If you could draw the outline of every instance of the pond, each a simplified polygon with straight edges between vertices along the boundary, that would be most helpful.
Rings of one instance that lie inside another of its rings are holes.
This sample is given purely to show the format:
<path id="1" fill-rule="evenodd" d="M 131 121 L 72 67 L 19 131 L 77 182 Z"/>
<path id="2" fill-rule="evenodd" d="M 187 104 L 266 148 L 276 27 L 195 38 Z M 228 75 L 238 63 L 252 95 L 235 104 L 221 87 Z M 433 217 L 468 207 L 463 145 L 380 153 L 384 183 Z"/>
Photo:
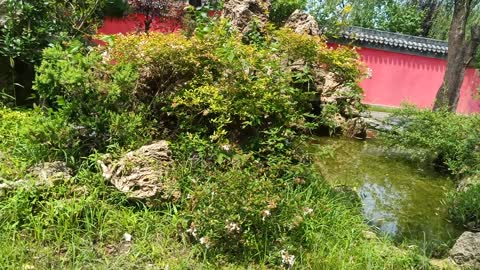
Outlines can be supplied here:
<path id="1" fill-rule="evenodd" d="M 442 202 L 447 192 L 454 189 L 453 181 L 442 175 L 436 173 L 428 163 L 408 159 L 408 154 L 385 150 L 380 141 L 376 140 L 361 141 L 343 138 L 320 138 L 313 141 L 312 150 L 316 159 L 316 164 L 328 182 L 334 185 L 345 185 L 354 189 L 361 197 L 364 215 L 368 223 L 382 234 L 392 237 L 396 241 L 420 245 L 426 249 L 434 243 L 449 243 L 461 234 L 448 220 L 446 208 Z M 333 154 L 325 156 L 329 151 Z"/>

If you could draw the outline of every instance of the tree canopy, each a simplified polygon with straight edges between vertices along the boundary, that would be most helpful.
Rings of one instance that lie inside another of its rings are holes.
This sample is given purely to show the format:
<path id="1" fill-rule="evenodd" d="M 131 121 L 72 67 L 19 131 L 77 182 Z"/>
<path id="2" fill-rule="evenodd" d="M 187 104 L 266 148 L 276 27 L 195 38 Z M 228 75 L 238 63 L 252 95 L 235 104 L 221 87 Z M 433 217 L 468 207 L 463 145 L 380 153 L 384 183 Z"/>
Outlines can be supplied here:
<path id="1" fill-rule="evenodd" d="M 316 18 L 327 33 L 334 33 L 341 27 L 351 25 L 413 35 L 445 40 L 447 40 L 453 12 L 454 0 L 314 0 L 309 0 L 306 7 Z M 471 15 L 467 25 L 472 25 L 480 21 L 480 9 L 479 0 L 473 0 Z"/>

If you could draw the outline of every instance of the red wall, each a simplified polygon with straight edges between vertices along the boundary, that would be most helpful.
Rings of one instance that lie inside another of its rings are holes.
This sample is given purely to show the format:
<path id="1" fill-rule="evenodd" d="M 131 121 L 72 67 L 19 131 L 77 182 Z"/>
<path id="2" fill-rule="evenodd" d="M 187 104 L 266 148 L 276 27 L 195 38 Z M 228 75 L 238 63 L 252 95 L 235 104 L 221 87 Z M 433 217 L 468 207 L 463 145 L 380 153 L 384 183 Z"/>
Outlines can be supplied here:
<path id="1" fill-rule="evenodd" d="M 132 32 L 141 32 L 144 28 L 144 24 L 145 16 L 141 14 L 132 14 L 127 17 L 123 18 L 110 18 L 108 17 L 104 19 L 104 23 L 101 28 L 97 29 L 99 33 L 108 35 L 121 33 L 124 34 Z M 151 31 L 157 31 L 166 33 L 175 32 L 181 29 L 182 25 L 181 19 L 173 18 L 155 18 L 151 26 Z"/>
<path id="2" fill-rule="evenodd" d="M 432 107 L 437 92 L 442 82 L 446 67 L 446 60 L 403 54 L 373 49 L 361 48 L 359 50 L 362 60 L 371 70 L 372 77 L 363 81 L 361 85 L 364 90 L 365 94 L 364 102 L 368 104 L 398 107 L 402 102 L 406 102 L 414 104 L 418 106 L 427 108 Z M 473 69 L 468 69 L 466 73 L 463 85 L 461 89 L 459 105 L 457 111 L 461 113 L 465 113 L 480 112 L 480 99 L 476 98 L 480 85 L 480 73 Z"/>

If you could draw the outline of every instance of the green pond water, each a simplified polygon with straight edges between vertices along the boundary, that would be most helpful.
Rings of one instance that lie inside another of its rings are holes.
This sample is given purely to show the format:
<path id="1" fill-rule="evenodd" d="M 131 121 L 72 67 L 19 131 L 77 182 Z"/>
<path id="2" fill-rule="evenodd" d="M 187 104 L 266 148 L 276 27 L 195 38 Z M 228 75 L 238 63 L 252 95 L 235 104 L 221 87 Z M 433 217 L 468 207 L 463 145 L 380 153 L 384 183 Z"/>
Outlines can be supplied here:
<path id="1" fill-rule="evenodd" d="M 448 221 L 446 208 L 443 202 L 446 192 L 454 189 L 453 181 L 444 176 L 438 174 L 426 163 L 409 159 L 408 153 L 389 150 L 376 140 L 362 141 L 340 138 L 319 138 L 313 141 L 312 150 L 316 158 L 316 164 L 328 182 L 334 185 L 345 185 L 354 189 L 361 197 L 364 216 L 368 224 L 377 229 L 381 234 L 389 236 L 398 241 L 417 244 L 442 243 L 449 243 L 461 233 Z M 334 155 L 325 155 L 329 152 Z M 324 151 L 328 148 L 332 151 Z"/>

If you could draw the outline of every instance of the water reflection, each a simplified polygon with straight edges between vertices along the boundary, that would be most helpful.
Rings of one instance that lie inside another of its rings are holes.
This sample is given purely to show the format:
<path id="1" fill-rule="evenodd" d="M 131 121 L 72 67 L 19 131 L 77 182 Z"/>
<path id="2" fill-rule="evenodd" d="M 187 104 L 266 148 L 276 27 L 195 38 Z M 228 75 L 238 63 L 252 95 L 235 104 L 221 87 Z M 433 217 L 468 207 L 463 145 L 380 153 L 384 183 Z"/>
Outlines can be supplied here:
<path id="1" fill-rule="evenodd" d="M 436 173 L 425 163 L 417 161 L 405 162 L 405 153 L 386 151 L 379 142 L 371 141 L 367 143 L 345 139 L 322 138 L 312 150 L 320 154 L 325 147 L 330 147 L 334 154 L 332 158 L 319 155 L 317 164 L 327 180 L 335 185 L 346 185 L 355 189 L 361 197 L 364 216 L 369 224 L 377 228 L 380 232 L 400 241 L 406 240 L 413 242 L 446 242 L 456 237 L 459 233 L 453 225 L 448 222 L 446 209 L 442 203 L 447 191 L 453 189 L 453 181 Z"/>

